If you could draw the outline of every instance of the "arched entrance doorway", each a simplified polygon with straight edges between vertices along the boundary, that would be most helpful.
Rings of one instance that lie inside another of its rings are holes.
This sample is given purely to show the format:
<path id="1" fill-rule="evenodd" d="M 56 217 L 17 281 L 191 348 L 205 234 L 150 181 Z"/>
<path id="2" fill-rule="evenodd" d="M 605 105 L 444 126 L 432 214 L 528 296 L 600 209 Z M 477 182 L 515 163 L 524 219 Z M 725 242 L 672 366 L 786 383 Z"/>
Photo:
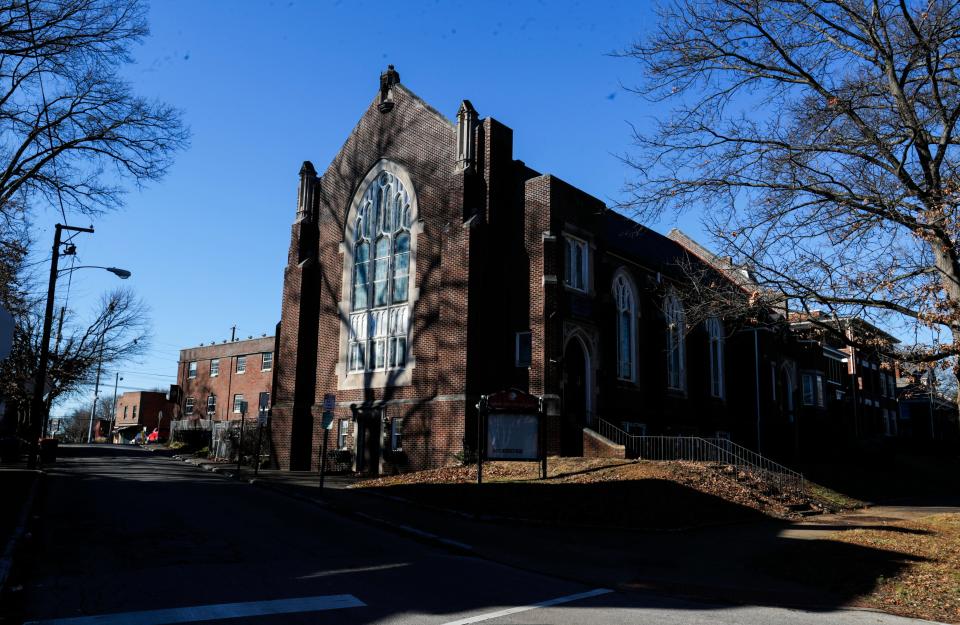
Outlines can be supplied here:
<path id="1" fill-rule="evenodd" d="M 590 367 L 589 356 L 582 341 L 574 336 L 566 344 L 563 361 L 563 426 L 561 451 L 563 455 L 582 455 L 582 428 L 589 425 L 590 411 Z"/>

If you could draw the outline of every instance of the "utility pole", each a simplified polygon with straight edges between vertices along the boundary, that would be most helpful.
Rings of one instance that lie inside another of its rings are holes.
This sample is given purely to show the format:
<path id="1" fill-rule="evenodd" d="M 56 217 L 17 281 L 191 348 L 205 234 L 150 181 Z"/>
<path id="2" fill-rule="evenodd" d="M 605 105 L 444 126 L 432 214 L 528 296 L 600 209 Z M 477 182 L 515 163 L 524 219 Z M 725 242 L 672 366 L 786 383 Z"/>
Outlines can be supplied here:
<path id="1" fill-rule="evenodd" d="M 112 432 L 115 426 L 115 420 L 117 407 L 116 404 L 118 386 L 118 382 L 122 379 L 119 375 L 119 372 L 116 372 L 115 377 L 115 385 L 113 397 L 113 413 L 110 420 L 111 425 L 110 429 L 111 441 L 112 439 Z"/>
<path id="2" fill-rule="evenodd" d="M 56 224 L 54 241 L 52 251 L 51 266 L 45 310 L 39 359 L 34 384 L 34 390 L 31 405 L 29 426 L 28 430 L 30 437 L 30 452 L 28 458 L 28 468 L 36 468 L 39 450 L 39 436 L 45 428 L 46 414 L 44 396 L 49 356 L 49 344 L 52 327 L 55 288 L 57 273 L 62 231 L 67 230 L 81 232 L 94 233 L 94 228 L 83 228 Z"/>
<path id="3" fill-rule="evenodd" d="M 101 348 L 98 362 L 95 386 L 95 390 L 88 431 L 87 443 L 89 444 L 93 442 L 93 424 L 96 417 L 96 413 L 98 398 L 102 364 L 106 328 L 104 328 L 101 338 Z"/>

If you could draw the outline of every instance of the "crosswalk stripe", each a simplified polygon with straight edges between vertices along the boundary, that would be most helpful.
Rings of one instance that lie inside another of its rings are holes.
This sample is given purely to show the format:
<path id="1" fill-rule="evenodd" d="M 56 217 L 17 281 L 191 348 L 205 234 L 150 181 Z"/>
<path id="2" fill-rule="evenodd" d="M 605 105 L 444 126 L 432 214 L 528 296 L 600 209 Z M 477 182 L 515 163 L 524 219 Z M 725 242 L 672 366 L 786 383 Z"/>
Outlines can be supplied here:
<path id="1" fill-rule="evenodd" d="M 243 617 L 331 610 L 367 606 L 353 595 L 345 594 L 272 600 L 252 602 L 218 604 L 167 609 L 62 618 L 38 621 L 29 621 L 24 625 L 117 625 L 133 623 L 140 625 L 161 625 L 196 622 Z"/>
<path id="2" fill-rule="evenodd" d="M 613 590 L 600 588 L 585 592 L 556 598 L 529 605 L 515 607 L 473 616 L 445 623 L 442 625 L 467 625 L 530 610 L 562 604 L 596 596 L 607 594 L 613 592 Z"/>

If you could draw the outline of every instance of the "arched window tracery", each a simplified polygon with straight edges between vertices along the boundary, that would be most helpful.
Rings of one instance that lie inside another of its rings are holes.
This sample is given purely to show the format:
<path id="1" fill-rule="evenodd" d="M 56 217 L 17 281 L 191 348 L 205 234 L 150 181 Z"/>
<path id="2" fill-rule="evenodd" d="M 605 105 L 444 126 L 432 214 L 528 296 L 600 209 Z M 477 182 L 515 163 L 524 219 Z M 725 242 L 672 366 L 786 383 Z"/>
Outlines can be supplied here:
<path id="1" fill-rule="evenodd" d="M 621 380 L 636 381 L 637 322 L 636 295 L 633 286 L 625 274 L 621 272 L 614 278 L 613 291 L 617 312 L 617 375 Z"/>
<path id="2" fill-rule="evenodd" d="M 670 292 L 666 297 L 664 303 L 664 311 L 667 328 L 667 377 L 668 387 L 675 390 L 686 390 L 685 359 L 685 314 L 681 303 L 674 292 Z"/>
<path id="3" fill-rule="evenodd" d="M 349 353 L 349 371 L 354 372 L 402 368 L 407 364 L 409 316 L 411 228 L 410 193 L 395 175 L 383 170 L 370 182 L 361 199 L 352 225 L 354 266 L 352 275 Z"/>

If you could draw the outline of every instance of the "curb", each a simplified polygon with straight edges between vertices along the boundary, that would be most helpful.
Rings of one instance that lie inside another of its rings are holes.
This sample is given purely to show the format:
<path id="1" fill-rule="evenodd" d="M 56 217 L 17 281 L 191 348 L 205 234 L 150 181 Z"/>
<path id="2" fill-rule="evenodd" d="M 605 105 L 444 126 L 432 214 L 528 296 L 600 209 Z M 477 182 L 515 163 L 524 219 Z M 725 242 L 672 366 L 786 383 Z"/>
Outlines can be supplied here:
<path id="1" fill-rule="evenodd" d="M 21 542 L 26 534 L 26 529 L 31 516 L 40 486 L 45 474 L 43 470 L 34 470 L 35 477 L 22 508 L 17 524 L 0 557 L 0 595 L 6 592 L 6 588 L 13 566 L 15 557 Z"/>
<path id="2" fill-rule="evenodd" d="M 269 481 L 258 478 L 250 478 L 243 481 L 249 485 L 290 498 L 314 505 L 333 513 L 376 526 L 384 530 L 403 535 L 409 538 L 435 546 L 458 555 L 479 556 L 473 547 L 462 542 L 447 538 L 407 525 L 393 523 L 363 512 L 359 512 L 323 499 L 301 494 L 281 485 L 274 484 Z M 219 467 L 211 467 L 195 464 L 182 457 L 171 457 L 171 459 L 181 461 L 197 468 L 215 473 L 229 479 L 234 478 L 234 473 L 223 470 Z"/>

